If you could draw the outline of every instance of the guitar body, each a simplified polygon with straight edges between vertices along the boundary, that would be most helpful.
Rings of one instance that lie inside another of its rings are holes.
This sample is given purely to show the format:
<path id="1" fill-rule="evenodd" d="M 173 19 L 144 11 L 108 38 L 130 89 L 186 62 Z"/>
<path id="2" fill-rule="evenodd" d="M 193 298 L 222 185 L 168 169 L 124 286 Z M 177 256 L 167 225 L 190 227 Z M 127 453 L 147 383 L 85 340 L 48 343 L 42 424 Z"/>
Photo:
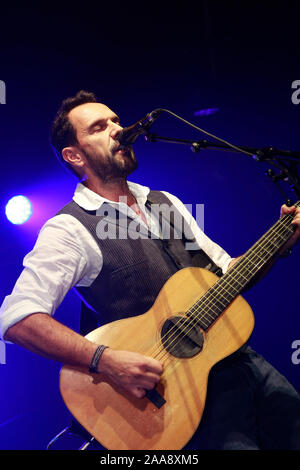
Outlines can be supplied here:
<path id="1" fill-rule="evenodd" d="M 182 449 L 194 434 L 200 422 L 204 410 L 209 372 L 212 366 L 241 347 L 248 339 L 254 327 L 254 317 L 250 306 L 241 296 L 237 296 L 212 325 L 205 331 L 196 328 L 202 334 L 203 344 L 199 353 L 186 352 L 189 357 L 178 357 L 165 349 L 161 339 L 161 329 L 170 317 L 181 316 L 219 279 L 215 274 L 200 268 L 185 268 L 174 274 L 164 285 L 151 309 L 147 312 L 136 317 L 116 321 L 98 328 L 87 335 L 88 339 L 99 344 L 105 344 L 115 349 L 133 351 L 148 355 L 163 361 L 164 369 L 161 381 L 155 389 L 165 401 L 160 407 L 146 397 L 142 399 L 132 398 L 127 392 L 111 383 L 102 374 L 91 374 L 82 369 L 64 366 L 60 375 L 60 390 L 66 405 L 73 415 L 87 431 L 91 434 L 107 449 L 128 450 L 171 450 Z"/>

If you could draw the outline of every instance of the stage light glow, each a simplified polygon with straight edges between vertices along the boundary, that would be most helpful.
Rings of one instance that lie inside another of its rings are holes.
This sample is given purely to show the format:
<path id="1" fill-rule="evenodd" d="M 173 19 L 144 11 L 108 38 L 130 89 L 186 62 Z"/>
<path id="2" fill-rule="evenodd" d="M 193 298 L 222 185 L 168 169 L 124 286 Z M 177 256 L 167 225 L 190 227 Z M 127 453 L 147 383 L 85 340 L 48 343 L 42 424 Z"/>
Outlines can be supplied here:
<path id="1" fill-rule="evenodd" d="M 194 116 L 205 116 L 213 114 L 218 112 L 219 110 L 219 108 L 208 108 L 206 109 L 202 109 L 194 112 Z"/>
<path id="2" fill-rule="evenodd" d="M 11 198 L 6 205 L 5 210 L 6 215 L 8 220 L 12 223 L 18 225 L 23 224 L 29 220 L 32 215 L 33 210 L 32 205 L 28 198 L 22 195 L 18 195 Z"/>

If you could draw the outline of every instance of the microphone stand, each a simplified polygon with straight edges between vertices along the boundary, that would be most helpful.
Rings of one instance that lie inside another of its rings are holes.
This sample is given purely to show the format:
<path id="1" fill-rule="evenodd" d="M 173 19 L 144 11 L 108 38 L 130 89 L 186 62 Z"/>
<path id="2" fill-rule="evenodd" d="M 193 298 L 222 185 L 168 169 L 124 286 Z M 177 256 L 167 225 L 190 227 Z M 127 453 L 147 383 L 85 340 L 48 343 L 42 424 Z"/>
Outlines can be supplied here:
<path id="1" fill-rule="evenodd" d="M 242 146 L 230 146 L 224 143 L 214 142 L 207 140 L 201 140 L 197 141 L 174 138 L 164 137 L 149 132 L 145 135 L 145 139 L 150 142 L 162 142 L 179 144 L 189 146 L 192 152 L 198 153 L 203 149 L 214 149 L 233 152 L 250 154 L 255 161 L 260 162 L 266 162 L 277 169 L 277 173 L 270 169 L 265 173 L 274 183 L 283 196 L 287 205 L 293 205 L 292 201 L 286 195 L 279 184 L 280 181 L 284 181 L 289 184 L 291 191 L 295 193 L 300 200 L 300 179 L 297 165 L 300 164 L 300 151 L 280 150 L 273 147 L 257 148 Z"/>

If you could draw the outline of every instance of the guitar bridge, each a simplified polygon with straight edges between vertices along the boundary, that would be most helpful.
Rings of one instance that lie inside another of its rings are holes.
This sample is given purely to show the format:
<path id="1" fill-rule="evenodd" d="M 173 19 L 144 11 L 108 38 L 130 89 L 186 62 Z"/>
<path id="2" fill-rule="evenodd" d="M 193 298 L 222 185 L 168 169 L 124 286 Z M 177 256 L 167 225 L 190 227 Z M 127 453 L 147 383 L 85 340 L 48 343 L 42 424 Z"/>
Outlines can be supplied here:
<path id="1" fill-rule="evenodd" d="M 156 389 L 151 389 L 153 390 L 148 390 L 147 389 L 146 396 L 150 402 L 151 401 L 159 410 L 166 402 L 166 401 L 163 397 Z"/>

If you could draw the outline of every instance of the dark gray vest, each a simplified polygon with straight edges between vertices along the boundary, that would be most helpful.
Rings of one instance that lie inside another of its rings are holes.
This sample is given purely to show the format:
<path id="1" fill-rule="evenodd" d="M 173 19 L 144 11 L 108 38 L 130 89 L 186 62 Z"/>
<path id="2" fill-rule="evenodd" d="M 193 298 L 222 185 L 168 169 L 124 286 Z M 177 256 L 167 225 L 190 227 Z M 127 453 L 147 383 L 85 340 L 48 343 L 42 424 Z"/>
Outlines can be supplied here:
<path id="1" fill-rule="evenodd" d="M 156 237 L 130 217 L 123 214 L 105 202 L 99 211 L 87 211 L 73 201 L 61 209 L 57 214 L 69 214 L 78 219 L 91 234 L 100 248 L 103 258 L 103 266 L 98 276 L 89 287 L 75 287 L 82 300 L 82 310 L 80 332 L 84 335 L 98 326 L 112 321 L 145 313 L 153 304 L 160 290 L 167 280 L 177 271 L 185 267 L 196 266 L 202 267 L 221 275 L 223 271 L 201 250 L 188 251 L 184 246 L 187 241 L 191 242 L 193 237 L 186 222 L 163 193 L 155 191 L 151 191 L 148 196 L 146 206 L 159 221 L 162 232 L 160 237 Z M 160 211 L 161 207 L 172 207 L 172 211 Z"/>

